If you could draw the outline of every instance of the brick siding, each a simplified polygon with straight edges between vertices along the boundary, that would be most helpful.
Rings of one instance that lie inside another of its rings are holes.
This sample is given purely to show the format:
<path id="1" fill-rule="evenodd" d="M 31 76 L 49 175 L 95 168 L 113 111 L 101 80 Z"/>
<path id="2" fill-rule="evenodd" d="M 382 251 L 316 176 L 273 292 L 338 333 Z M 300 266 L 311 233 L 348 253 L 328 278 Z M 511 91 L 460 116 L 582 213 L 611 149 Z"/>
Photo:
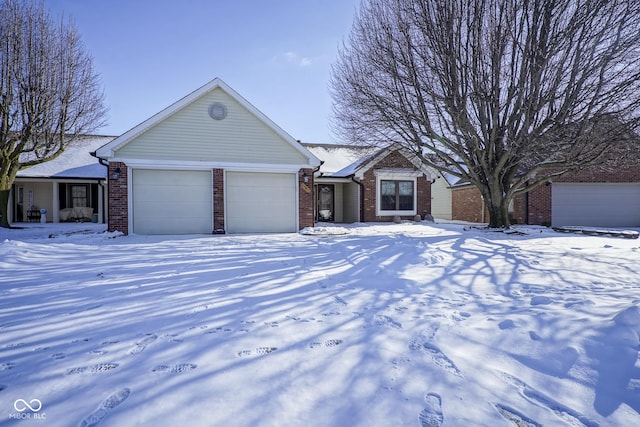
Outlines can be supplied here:
<path id="1" fill-rule="evenodd" d="M 299 229 L 302 229 L 306 227 L 314 227 L 314 197 L 312 189 L 314 188 L 313 181 L 313 169 L 300 169 L 298 173 L 298 188 L 299 186 L 298 195 L 299 199 L 298 203 L 299 217 Z M 307 177 L 307 182 L 304 181 L 304 177 L 305 173 Z"/>
<path id="2" fill-rule="evenodd" d="M 362 181 L 364 194 L 363 198 L 364 206 L 364 218 L 360 218 L 362 222 L 386 222 L 393 221 L 394 216 L 376 216 L 376 181 L 375 170 L 383 168 L 398 168 L 416 170 L 415 166 L 404 156 L 396 150 L 391 152 L 374 166 L 365 172 Z M 431 181 L 425 176 L 419 176 L 417 180 L 416 196 L 417 200 L 416 213 L 422 217 L 427 214 L 431 214 Z M 401 219 L 414 219 L 414 215 L 408 215 L 406 216 L 401 216 Z"/>
<path id="3" fill-rule="evenodd" d="M 213 234 L 225 234 L 225 222 L 224 199 L 224 189 L 225 185 L 224 178 L 224 169 L 213 169 L 213 228 Z"/>
<path id="4" fill-rule="evenodd" d="M 488 220 L 488 214 L 485 209 L 485 214 L 483 217 L 483 202 L 480 191 L 474 186 L 467 186 L 452 189 L 452 219 L 456 220 L 472 222 L 483 222 Z"/>
<path id="5" fill-rule="evenodd" d="M 121 162 L 110 162 L 108 169 L 108 230 L 112 232 L 117 231 L 121 232 L 127 235 L 129 231 L 128 228 L 128 190 L 127 186 L 128 180 L 128 175 L 127 166 Z M 119 179 L 115 180 L 111 179 L 112 175 L 118 168 L 120 171 Z"/>

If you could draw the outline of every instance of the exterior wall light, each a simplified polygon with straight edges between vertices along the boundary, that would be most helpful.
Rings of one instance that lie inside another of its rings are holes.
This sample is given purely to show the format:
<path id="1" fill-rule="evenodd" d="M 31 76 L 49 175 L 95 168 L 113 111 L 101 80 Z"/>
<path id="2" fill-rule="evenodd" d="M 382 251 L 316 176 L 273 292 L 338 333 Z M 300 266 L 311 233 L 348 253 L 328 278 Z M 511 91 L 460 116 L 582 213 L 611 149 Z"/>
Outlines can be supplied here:
<path id="1" fill-rule="evenodd" d="M 121 170 L 119 167 L 112 172 L 111 177 L 112 180 L 117 180 L 120 178 Z"/>

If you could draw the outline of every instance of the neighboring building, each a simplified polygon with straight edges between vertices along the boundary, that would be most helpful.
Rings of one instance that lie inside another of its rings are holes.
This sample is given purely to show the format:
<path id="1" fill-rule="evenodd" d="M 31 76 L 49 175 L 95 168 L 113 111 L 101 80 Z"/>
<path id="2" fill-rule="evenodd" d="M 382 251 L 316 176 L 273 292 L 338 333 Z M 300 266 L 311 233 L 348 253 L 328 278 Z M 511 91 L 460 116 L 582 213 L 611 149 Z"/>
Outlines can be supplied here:
<path id="1" fill-rule="evenodd" d="M 510 208 L 511 223 L 522 224 L 564 226 L 627 227 L 640 227 L 640 169 L 633 166 L 617 167 L 614 171 L 606 171 L 597 167 L 592 167 L 581 172 L 567 175 L 549 182 L 515 198 Z M 478 188 L 467 184 L 452 186 L 452 203 L 453 215 L 451 219 L 474 222 L 488 222 L 488 214 Z"/>
<path id="2" fill-rule="evenodd" d="M 109 229 L 138 234 L 185 234 L 208 233 L 291 232 L 313 225 L 313 171 L 321 161 L 221 80 L 215 79 L 97 150 L 96 155 L 109 163 Z"/>
<path id="3" fill-rule="evenodd" d="M 90 154 L 115 137 L 89 135 L 82 137 L 71 145 L 58 158 L 21 170 L 18 174 L 12 187 L 8 209 L 10 222 L 40 221 L 40 209 L 46 209 L 46 222 L 77 221 L 90 221 L 105 222 L 106 204 L 106 185 L 107 167 L 99 163 L 98 159 Z"/>
<path id="4" fill-rule="evenodd" d="M 614 118 L 606 116 L 580 124 L 571 124 L 562 128 L 561 132 L 548 138 L 558 138 L 567 147 L 572 147 L 578 132 L 584 132 L 584 137 L 596 142 L 606 142 L 611 143 L 608 154 L 600 156 L 600 164 L 584 167 L 581 171 L 553 178 L 549 178 L 545 185 L 539 186 L 515 198 L 509 207 L 509 213 L 512 223 L 559 226 L 632 227 L 640 227 L 640 158 L 637 151 L 640 141 L 640 136 L 634 131 Z M 486 222 L 489 218 L 482 198 L 478 189 L 468 184 L 457 182 L 452 187 L 452 199 L 453 219 L 477 222 Z M 551 177 L 553 171 L 542 169 L 538 174 L 542 177 Z"/>

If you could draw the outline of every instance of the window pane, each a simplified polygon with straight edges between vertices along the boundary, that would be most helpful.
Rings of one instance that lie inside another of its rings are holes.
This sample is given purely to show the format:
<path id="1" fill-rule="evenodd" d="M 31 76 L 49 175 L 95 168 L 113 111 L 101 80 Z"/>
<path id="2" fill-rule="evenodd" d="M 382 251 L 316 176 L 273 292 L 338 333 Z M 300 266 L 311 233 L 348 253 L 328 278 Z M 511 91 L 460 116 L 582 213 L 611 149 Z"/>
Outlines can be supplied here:
<path id="1" fill-rule="evenodd" d="M 382 180 L 381 183 L 381 197 L 380 206 L 381 210 L 396 210 L 396 185 L 395 181 Z"/>
<path id="2" fill-rule="evenodd" d="M 399 196 L 399 206 L 398 210 L 413 210 L 413 197 L 412 195 L 410 196 Z"/>
<path id="3" fill-rule="evenodd" d="M 381 182 L 381 194 L 384 196 L 391 195 L 395 196 L 396 189 L 396 185 L 395 181 L 384 180 L 382 181 Z"/>
<path id="4" fill-rule="evenodd" d="M 72 207 L 84 207 L 88 206 L 87 203 L 87 187 L 83 185 L 81 186 L 72 186 L 71 189 L 72 203 Z"/>
<path id="5" fill-rule="evenodd" d="M 400 181 L 399 183 L 398 181 L 399 189 L 399 194 L 402 196 L 413 196 L 413 182 L 411 181 Z"/>
<path id="6" fill-rule="evenodd" d="M 398 198 L 398 206 L 397 210 L 413 210 L 414 206 L 413 205 L 414 198 L 413 195 L 413 181 L 399 181 L 398 184 L 399 197 Z"/>

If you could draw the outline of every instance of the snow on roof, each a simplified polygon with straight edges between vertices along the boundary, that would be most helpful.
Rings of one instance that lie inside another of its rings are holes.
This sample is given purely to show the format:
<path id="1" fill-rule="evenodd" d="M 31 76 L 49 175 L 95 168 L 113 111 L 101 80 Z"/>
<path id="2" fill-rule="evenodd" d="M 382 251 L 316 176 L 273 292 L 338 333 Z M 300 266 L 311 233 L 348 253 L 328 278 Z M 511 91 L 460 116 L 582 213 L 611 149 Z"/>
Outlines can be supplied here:
<path id="1" fill-rule="evenodd" d="M 358 165 L 371 154 L 371 148 L 365 147 L 360 147 L 349 145 L 327 144 L 316 144 L 304 143 L 302 144 L 318 158 L 324 161 L 319 170 L 324 176 L 335 176 L 344 177 L 354 173 Z"/>
<path id="2" fill-rule="evenodd" d="M 28 168 L 20 171 L 17 176 L 20 178 L 80 178 L 105 179 L 107 176 L 107 168 L 99 163 L 99 160 L 90 154 L 94 152 L 100 147 L 115 139 L 111 136 L 88 135 L 82 137 L 71 145 L 57 158 Z"/>

